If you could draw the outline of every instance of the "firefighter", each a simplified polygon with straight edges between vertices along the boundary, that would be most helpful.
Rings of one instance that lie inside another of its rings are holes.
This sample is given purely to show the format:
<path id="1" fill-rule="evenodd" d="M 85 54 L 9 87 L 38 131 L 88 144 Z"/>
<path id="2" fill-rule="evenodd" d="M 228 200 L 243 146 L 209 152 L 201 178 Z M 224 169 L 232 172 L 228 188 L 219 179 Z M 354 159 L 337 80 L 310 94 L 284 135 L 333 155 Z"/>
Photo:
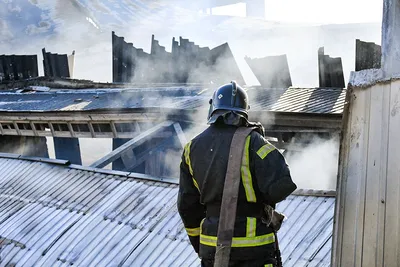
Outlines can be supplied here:
<path id="1" fill-rule="evenodd" d="M 190 141 L 184 149 L 180 166 L 180 180 L 177 207 L 192 246 L 201 259 L 201 266 L 213 266 L 216 246 L 219 217 L 225 177 L 231 143 L 235 130 L 240 126 L 250 127 L 256 125 L 258 130 L 253 131 L 247 136 L 242 159 L 240 183 L 234 233 L 232 241 L 229 266 L 276 266 L 275 247 L 275 240 L 273 229 L 265 224 L 263 208 L 265 204 L 274 207 L 288 196 L 297 188 L 296 184 L 292 181 L 288 166 L 282 154 L 264 138 L 264 129 L 261 124 L 248 122 L 248 97 L 246 91 L 234 82 L 219 87 L 215 92 L 210 102 L 208 118 L 209 127 Z"/>

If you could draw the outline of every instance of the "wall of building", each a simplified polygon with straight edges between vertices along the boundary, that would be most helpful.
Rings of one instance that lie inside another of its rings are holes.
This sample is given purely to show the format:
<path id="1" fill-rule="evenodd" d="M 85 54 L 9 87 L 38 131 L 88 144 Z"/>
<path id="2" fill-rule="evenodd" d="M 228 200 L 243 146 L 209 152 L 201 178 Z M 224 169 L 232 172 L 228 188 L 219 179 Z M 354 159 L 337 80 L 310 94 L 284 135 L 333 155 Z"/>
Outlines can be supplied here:
<path id="1" fill-rule="evenodd" d="M 353 74 L 347 96 L 348 104 L 343 121 L 344 127 L 339 164 L 339 179 L 337 191 L 336 220 L 334 234 L 332 266 L 399 266 L 400 262 L 400 146 L 399 138 L 400 126 L 400 79 L 383 80 L 381 70 L 365 70 Z"/>

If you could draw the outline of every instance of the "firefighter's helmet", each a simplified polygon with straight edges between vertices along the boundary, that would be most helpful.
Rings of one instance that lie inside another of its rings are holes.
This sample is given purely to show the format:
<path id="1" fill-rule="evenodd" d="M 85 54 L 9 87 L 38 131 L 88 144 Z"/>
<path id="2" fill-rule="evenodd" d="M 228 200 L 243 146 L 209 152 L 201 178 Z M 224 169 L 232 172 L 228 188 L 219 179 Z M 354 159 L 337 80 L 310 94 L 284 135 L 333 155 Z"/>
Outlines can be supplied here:
<path id="1" fill-rule="evenodd" d="M 220 112 L 217 111 L 232 111 L 242 116 L 248 120 L 248 110 L 250 107 L 248 104 L 248 96 L 246 91 L 233 80 L 231 83 L 223 85 L 214 91 L 212 98 L 209 103 L 210 105 L 208 116 L 208 122 L 211 123 L 216 120 L 213 115 Z"/>

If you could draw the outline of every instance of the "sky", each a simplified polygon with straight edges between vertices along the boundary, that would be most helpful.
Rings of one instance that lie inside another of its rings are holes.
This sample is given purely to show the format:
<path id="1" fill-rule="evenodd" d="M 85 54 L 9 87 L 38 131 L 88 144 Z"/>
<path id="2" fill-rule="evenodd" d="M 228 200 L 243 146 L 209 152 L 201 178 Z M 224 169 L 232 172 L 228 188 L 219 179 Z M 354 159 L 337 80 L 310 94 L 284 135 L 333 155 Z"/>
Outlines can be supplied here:
<path id="1" fill-rule="evenodd" d="M 291 23 L 331 24 L 355 23 L 368 22 L 381 22 L 383 2 L 382 0 L 296 0 L 266 0 L 266 20 L 277 21 Z M 217 8 L 213 8 L 212 12 L 216 15 L 226 15 L 230 14 L 243 17 L 245 16 L 245 3 L 232 5 Z"/>

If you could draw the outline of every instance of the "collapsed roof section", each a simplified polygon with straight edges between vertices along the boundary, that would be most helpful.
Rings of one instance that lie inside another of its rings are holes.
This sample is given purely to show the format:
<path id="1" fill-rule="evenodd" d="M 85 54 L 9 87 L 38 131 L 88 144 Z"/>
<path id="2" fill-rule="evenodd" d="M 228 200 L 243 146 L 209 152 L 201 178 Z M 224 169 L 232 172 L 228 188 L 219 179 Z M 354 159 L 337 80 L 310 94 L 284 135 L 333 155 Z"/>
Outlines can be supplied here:
<path id="1" fill-rule="evenodd" d="M 200 266 L 200 262 L 190 243 L 177 211 L 176 203 L 178 188 L 176 180 L 162 179 L 141 174 L 102 170 L 71 165 L 67 161 L 20 157 L 19 155 L 0 154 L 0 191 L 2 195 L 0 199 L 0 246 L 2 263 L 20 266 L 26 265 L 51 266 L 59 265 L 92 266 Z M 277 205 L 277 209 L 288 217 L 278 235 L 284 266 L 328 266 L 330 262 L 335 197 L 332 192 L 310 191 L 299 190 Z"/>
<path id="2" fill-rule="evenodd" d="M 172 44 L 172 53 L 166 52 L 165 47 L 159 45 L 159 42 L 152 36 L 151 50 L 150 55 L 142 50 L 134 47 L 132 43 L 125 42 L 124 38 L 116 35 L 112 31 L 113 75 L 113 82 L 132 83 L 187 83 L 222 84 L 234 80 L 241 84 L 244 84 L 244 80 L 227 42 L 210 50 L 208 47 L 202 48 L 187 39 L 180 37 L 179 44 L 173 37 Z"/>

